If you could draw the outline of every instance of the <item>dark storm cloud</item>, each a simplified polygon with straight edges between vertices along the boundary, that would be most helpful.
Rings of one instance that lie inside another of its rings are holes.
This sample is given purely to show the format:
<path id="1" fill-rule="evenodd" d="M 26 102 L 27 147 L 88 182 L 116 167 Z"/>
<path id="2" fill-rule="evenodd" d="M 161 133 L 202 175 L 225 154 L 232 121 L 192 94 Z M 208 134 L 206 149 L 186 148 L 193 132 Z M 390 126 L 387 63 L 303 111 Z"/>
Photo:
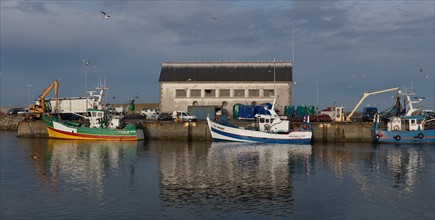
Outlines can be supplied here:
<path id="1" fill-rule="evenodd" d="M 423 93 L 434 91 L 429 82 L 408 76 L 410 72 L 422 67 L 427 73 L 433 72 L 434 30 L 433 2 L 377 1 L 79 1 L 43 1 L 37 2 L 23 1 L 1 2 L 1 53 L 2 91 L 14 92 L 19 98 L 11 98 L 2 94 L 2 102 L 15 105 L 26 100 L 26 83 L 32 83 L 35 96 L 54 78 L 61 78 L 62 96 L 80 96 L 84 87 L 84 67 L 81 59 L 89 58 L 89 81 L 95 84 L 97 76 L 105 77 L 110 88 L 109 94 L 117 97 L 114 101 L 126 100 L 137 92 L 142 100 L 158 102 L 158 74 L 163 61 L 225 61 L 292 60 L 292 29 L 294 33 L 295 65 L 295 78 L 300 84 L 294 87 L 294 104 L 312 104 L 316 94 L 313 89 L 317 78 L 323 96 L 320 100 L 322 106 L 332 104 L 334 98 L 349 106 L 353 105 L 363 91 L 382 89 L 418 79 Z M 112 17 L 103 20 L 100 10 L 106 12 Z M 377 80 L 386 82 L 378 85 Z"/>
<path id="2" fill-rule="evenodd" d="M 343 27 L 350 25 L 348 18 L 347 20 L 348 13 L 345 9 L 339 8 L 336 1 L 318 1 L 314 2 L 306 1 L 295 1 L 291 10 L 291 17 L 295 19 L 297 23 L 301 26 L 303 26 L 303 30 L 310 32 L 321 32 L 325 31 L 329 32 L 333 31 L 342 30 Z"/>

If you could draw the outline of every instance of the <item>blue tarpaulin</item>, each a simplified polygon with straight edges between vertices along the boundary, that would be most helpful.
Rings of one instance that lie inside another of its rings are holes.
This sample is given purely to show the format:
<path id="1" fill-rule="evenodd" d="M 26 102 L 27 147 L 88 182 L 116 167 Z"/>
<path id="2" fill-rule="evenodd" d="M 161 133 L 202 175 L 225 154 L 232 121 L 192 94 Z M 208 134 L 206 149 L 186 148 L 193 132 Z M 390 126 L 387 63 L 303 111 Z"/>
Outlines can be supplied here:
<path id="1" fill-rule="evenodd" d="M 268 103 L 265 103 L 255 106 L 255 114 L 259 114 L 270 115 L 269 111 L 265 110 L 267 109 L 271 109 L 272 108 L 272 104 Z"/>
<path id="2" fill-rule="evenodd" d="M 255 107 L 252 105 L 241 105 L 239 106 L 238 117 L 241 118 L 254 118 L 255 114 Z"/>
<path id="3" fill-rule="evenodd" d="M 235 119 L 240 118 L 255 118 L 256 113 L 257 114 L 261 114 L 270 115 L 270 113 L 264 108 L 270 109 L 272 108 L 272 104 L 268 103 L 264 103 L 256 106 L 252 105 L 246 105 L 238 104 L 234 105 L 233 110 L 233 114 Z"/>

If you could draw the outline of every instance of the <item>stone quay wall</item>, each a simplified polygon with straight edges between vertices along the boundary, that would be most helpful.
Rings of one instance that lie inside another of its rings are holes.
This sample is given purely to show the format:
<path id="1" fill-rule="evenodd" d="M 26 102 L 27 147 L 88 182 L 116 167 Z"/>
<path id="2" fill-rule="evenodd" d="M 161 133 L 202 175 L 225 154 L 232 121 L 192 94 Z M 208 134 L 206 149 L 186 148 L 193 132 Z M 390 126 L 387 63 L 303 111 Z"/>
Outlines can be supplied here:
<path id="1" fill-rule="evenodd" d="M 211 136 L 206 121 L 192 122 L 190 125 L 186 122 L 163 122 L 139 120 L 130 120 L 130 122 L 139 123 L 143 125 L 145 138 L 151 140 L 211 140 Z M 371 142 L 371 138 L 370 131 L 373 123 L 367 122 L 339 123 L 327 123 L 313 122 L 311 124 L 313 135 L 313 141 L 318 142 Z M 42 121 L 24 121 L 19 122 L 17 130 L 17 137 L 47 137 L 47 131 Z M 248 126 L 253 122 L 245 122 L 233 121 L 232 123 L 239 126 Z M 297 128 L 303 125 L 300 123 L 293 123 L 293 127 Z"/>

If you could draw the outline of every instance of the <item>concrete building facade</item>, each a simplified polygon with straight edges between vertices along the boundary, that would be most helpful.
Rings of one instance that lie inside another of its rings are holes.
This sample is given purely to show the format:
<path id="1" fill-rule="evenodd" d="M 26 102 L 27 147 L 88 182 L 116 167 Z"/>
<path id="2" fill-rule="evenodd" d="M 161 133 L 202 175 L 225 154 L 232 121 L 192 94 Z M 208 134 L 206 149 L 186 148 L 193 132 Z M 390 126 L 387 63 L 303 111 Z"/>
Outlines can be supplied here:
<path id="1" fill-rule="evenodd" d="M 183 111 L 187 111 L 189 106 L 224 106 L 232 116 L 232 106 L 238 103 L 246 105 L 267 103 L 272 103 L 276 95 L 276 109 L 283 113 L 284 106 L 291 105 L 292 89 L 292 62 L 181 62 L 165 62 L 162 65 L 159 81 L 160 85 L 160 110 L 163 112 L 171 112 L 175 110 Z"/>

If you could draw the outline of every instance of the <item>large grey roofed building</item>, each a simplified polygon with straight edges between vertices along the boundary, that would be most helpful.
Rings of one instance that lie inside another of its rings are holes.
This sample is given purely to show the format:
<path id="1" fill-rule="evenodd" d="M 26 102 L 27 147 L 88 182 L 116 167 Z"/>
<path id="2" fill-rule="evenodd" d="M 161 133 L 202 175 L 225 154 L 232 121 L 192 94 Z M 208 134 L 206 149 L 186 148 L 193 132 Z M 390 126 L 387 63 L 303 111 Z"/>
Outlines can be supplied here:
<path id="1" fill-rule="evenodd" d="M 284 106 L 291 105 L 292 83 L 292 63 L 288 61 L 284 62 L 278 62 L 164 62 L 162 66 L 159 80 L 160 84 L 160 107 L 161 111 L 170 112 L 177 110 L 187 111 L 189 106 L 227 106 L 229 112 L 232 112 L 232 106 L 237 103 L 248 105 L 254 103 L 260 104 L 267 102 L 272 103 L 276 97 L 276 108 L 282 112 Z"/>

